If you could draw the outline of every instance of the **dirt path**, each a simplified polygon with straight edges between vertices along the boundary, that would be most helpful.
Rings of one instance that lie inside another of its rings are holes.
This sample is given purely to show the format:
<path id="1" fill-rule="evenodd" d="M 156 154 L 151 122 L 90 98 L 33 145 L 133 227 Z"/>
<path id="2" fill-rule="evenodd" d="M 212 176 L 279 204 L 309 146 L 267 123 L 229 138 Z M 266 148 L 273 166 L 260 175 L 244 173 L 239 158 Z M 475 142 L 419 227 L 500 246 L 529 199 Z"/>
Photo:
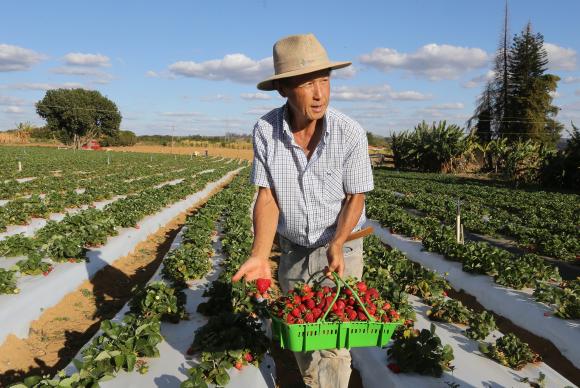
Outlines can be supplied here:
<path id="1" fill-rule="evenodd" d="M 127 302 L 133 294 L 131 290 L 134 286 L 146 284 L 157 269 L 175 237 L 185 222 L 187 216 L 232 180 L 234 176 L 214 190 L 206 197 L 153 234 L 145 241 L 137 245 L 132 253 L 119 259 L 99 272 L 90 280 L 86 281 L 74 291 L 65 296 L 58 304 L 45 310 L 38 320 L 32 322 L 28 337 L 22 339 L 10 334 L 0 348 L 0 388 L 30 375 L 53 375 L 68 364 L 85 343 L 89 341 L 98 330 L 102 321 L 113 318 L 116 314 Z"/>

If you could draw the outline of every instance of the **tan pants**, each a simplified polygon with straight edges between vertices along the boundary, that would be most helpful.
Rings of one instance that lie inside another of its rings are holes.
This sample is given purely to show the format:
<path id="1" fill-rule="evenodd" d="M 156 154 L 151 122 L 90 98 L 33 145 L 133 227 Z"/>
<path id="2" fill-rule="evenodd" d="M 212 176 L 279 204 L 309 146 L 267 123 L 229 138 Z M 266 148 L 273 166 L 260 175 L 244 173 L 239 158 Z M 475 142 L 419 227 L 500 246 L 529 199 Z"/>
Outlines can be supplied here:
<path id="1" fill-rule="evenodd" d="M 299 353 L 294 353 L 304 381 L 307 387 L 316 388 L 348 388 L 351 371 L 351 359 L 350 352 L 346 349 L 336 349 Z M 292 289 L 297 282 L 305 282 L 315 273 L 323 269 L 328 263 L 326 253 L 328 246 L 316 248 L 306 248 L 295 244 L 279 235 L 281 254 L 278 272 L 278 278 L 280 286 L 284 292 Z M 363 269 L 363 242 L 362 238 L 345 243 L 344 248 L 345 269 L 344 277 L 354 276 L 361 279 Z M 328 280 L 322 284 L 335 285 L 332 281 Z"/>

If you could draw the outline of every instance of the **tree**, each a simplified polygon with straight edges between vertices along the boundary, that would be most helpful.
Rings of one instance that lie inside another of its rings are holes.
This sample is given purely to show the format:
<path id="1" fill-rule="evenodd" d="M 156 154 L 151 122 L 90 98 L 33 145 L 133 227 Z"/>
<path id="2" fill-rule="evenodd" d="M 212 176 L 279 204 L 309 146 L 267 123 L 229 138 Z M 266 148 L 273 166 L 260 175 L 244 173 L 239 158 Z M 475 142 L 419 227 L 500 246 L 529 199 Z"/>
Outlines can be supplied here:
<path id="1" fill-rule="evenodd" d="M 522 32 L 518 35 L 514 36 L 511 48 L 511 57 L 508 68 L 508 73 L 510 81 L 508 91 L 509 97 L 506 109 L 508 118 L 506 125 L 501 127 L 500 134 L 513 141 L 530 139 L 553 145 L 558 141 L 563 125 L 555 121 L 559 109 L 552 104 L 552 93 L 556 91 L 557 83 L 560 79 L 557 75 L 546 74 L 548 60 L 547 53 L 543 45 L 543 36 L 539 33 L 533 34 L 531 23 L 528 23 Z"/>
<path id="2" fill-rule="evenodd" d="M 66 144 L 71 144 L 77 149 L 92 140 L 101 136 L 117 136 L 122 117 L 115 103 L 103 96 L 97 91 L 93 91 L 80 89 L 58 89 L 48 90 L 44 98 L 36 104 L 37 113 L 47 121 L 47 127 L 58 134 L 59 138 Z"/>

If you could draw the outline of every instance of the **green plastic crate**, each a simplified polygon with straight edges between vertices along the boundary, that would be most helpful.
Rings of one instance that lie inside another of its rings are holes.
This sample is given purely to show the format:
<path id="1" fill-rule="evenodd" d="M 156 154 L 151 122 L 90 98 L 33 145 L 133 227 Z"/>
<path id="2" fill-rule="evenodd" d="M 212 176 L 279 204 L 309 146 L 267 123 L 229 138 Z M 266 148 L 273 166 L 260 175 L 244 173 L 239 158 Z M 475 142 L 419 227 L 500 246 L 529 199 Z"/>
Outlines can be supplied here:
<path id="1" fill-rule="evenodd" d="M 322 318 L 315 323 L 297 324 L 288 324 L 276 317 L 272 317 L 272 325 L 273 339 L 279 340 L 281 349 L 288 349 L 295 352 L 305 352 L 317 350 L 362 347 L 383 347 L 387 345 L 396 329 L 403 322 L 391 322 L 385 323 L 373 321 L 349 322 L 328 322 L 324 320 L 337 298 L 336 297 Z M 351 289 L 356 300 L 364 307 L 356 292 L 334 273 L 338 289 L 337 296 L 339 292 L 341 283 Z M 372 319 L 366 310 L 367 318 Z"/>

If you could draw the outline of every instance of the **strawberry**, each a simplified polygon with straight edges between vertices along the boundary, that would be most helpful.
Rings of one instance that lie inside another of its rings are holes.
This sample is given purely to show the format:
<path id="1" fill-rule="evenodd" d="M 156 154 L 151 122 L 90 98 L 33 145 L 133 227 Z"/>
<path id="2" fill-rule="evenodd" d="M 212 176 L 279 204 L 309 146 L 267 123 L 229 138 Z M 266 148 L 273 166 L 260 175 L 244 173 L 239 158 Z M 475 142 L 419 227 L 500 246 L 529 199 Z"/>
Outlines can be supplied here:
<path id="1" fill-rule="evenodd" d="M 444 297 L 447 297 L 448 295 L 446 291 L 443 291 L 442 293 Z"/>
<path id="2" fill-rule="evenodd" d="M 391 309 L 391 307 L 390 303 L 386 302 L 388 303 L 385 303 L 382 307 L 383 310 L 387 311 Z"/>
<path id="3" fill-rule="evenodd" d="M 307 310 L 307 309 L 305 305 L 304 304 L 300 304 L 298 307 L 298 308 L 302 314 L 303 313 Z"/>
<path id="4" fill-rule="evenodd" d="M 289 314 L 286 317 L 286 321 L 288 324 L 292 324 L 295 323 L 295 319 L 293 315 Z"/>
<path id="5" fill-rule="evenodd" d="M 43 274 L 43 276 L 48 276 L 49 272 L 50 271 L 44 271 Z"/>
<path id="6" fill-rule="evenodd" d="M 316 305 L 314 301 L 315 300 L 309 299 L 303 303 L 309 310 L 313 309 Z"/>
<path id="7" fill-rule="evenodd" d="M 345 301 L 341 299 L 338 299 L 336 303 L 337 309 L 342 310 L 346 307 Z"/>
<path id="8" fill-rule="evenodd" d="M 193 349 L 193 347 L 189 347 L 186 352 L 186 354 L 191 356 L 192 355 L 195 353 Z"/>
<path id="9" fill-rule="evenodd" d="M 352 299 L 348 299 L 347 304 L 350 306 L 354 306 L 356 302 L 355 300 L 351 298 Z"/>
<path id="10" fill-rule="evenodd" d="M 303 288 L 302 288 L 305 293 L 310 293 L 312 289 L 311 288 L 308 284 L 304 284 Z"/>
<path id="11" fill-rule="evenodd" d="M 397 374 L 401 372 L 401 369 L 399 365 L 394 363 L 391 363 L 386 366 L 394 373 Z"/>
<path id="12" fill-rule="evenodd" d="M 356 320 L 357 316 L 358 316 L 356 312 L 353 310 L 347 310 L 347 315 L 349 320 L 353 321 Z"/>
<path id="13" fill-rule="evenodd" d="M 352 291 L 350 289 L 346 289 L 344 292 L 346 295 L 351 296 L 352 296 Z"/>
<path id="14" fill-rule="evenodd" d="M 356 285 L 356 286 L 360 293 L 365 293 L 367 290 L 367 285 L 363 282 L 358 282 Z"/>
<path id="15" fill-rule="evenodd" d="M 305 318 L 304 318 L 307 323 L 311 323 L 315 322 L 314 314 L 311 312 L 305 314 Z"/>
<path id="16" fill-rule="evenodd" d="M 366 321 L 368 319 L 366 315 L 362 312 L 358 312 L 358 319 L 362 321 Z"/>
<path id="17" fill-rule="evenodd" d="M 298 324 L 304 324 L 305 322 L 302 318 L 298 318 L 295 323 Z"/>
<path id="18" fill-rule="evenodd" d="M 387 315 L 383 315 L 381 318 L 381 321 L 387 323 L 385 322 L 390 322 L 390 320 L 388 316 Z"/>
<path id="19" fill-rule="evenodd" d="M 326 286 L 324 286 L 322 290 L 323 294 L 327 295 L 327 293 L 328 295 L 331 291 L 330 287 Z"/>
<path id="20" fill-rule="evenodd" d="M 256 285 L 259 293 L 263 294 L 265 292 L 269 289 L 271 285 L 271 280 L 269 279 L 265 279 L 261 278 L 256 280 Z"/>
<path id="21" fill-rule="evenodd" d="M 316 307 L 312 309 L 312 314 L 313 314 L 315 319 L 318 319 L 322 314 L 322 310 Z"/>
<path id="22" fill-rule="evenodd" d="M 294 295 L 292 300 L 294 305 L 299 305 L 302 301 L 300 296 L 298 295 Z"/>
<path id="23" fill-rule="evenodd" d="M 295 307 L 297 308 L 294 308 L 291 312 L 292 316 L 296 317 L 297 318 L 301 316 L 301 312 L 299 308 Z"/>
<path id="24" fill-rule="evenodd" d="M 251 353 L 246 353 L 244 356 L 244 358 L 247 362 L 251 362 L 253 361 L 253 357 Z"/>
<path id="25" fill-rule="evenodd" d="M 234 365 L 235 368 L 239 370 L 241 370 L 243 367 L 243 365 L 241 361 L 236 361 Z"/>
<path id="26" fill-rule="evenodd" d="M 317 291 L 315 294 L 316 298 L 319 300 L 323 298 L 323 292 L 321 291 Z"/>

